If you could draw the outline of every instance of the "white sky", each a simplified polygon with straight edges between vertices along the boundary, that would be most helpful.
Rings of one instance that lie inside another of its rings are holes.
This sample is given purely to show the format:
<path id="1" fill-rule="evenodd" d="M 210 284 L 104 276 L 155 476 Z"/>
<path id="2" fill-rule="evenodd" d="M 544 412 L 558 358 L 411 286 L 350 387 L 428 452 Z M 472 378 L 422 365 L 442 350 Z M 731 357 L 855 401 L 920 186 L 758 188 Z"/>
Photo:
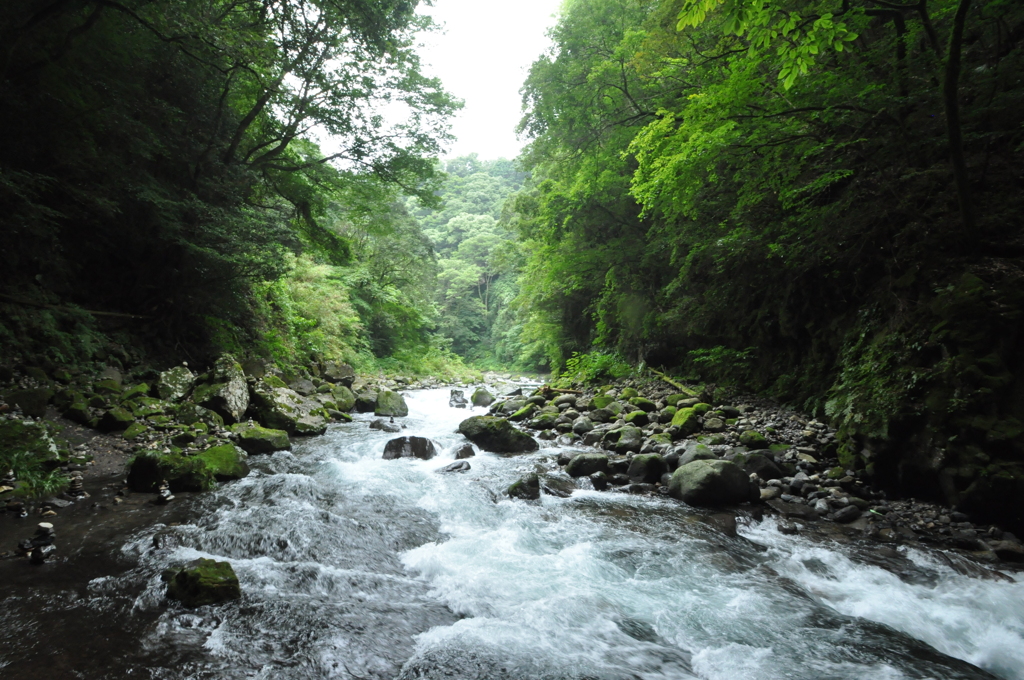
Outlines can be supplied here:
<path id="1" fill-rule="evenodd" d="M 434 0 L 433 7 L 420 6 L 420 11 L 433 17 L 435 23 L 443 25 L 443 32 L 426 35 L 419 51 L 426 73 L 440 78 L 447 90 L 465 101 L 465 106 L 452 122 L 452 132 L 458 138 L 446 155 L 450 158 L 477 152 L 481 160 L 516 157 L 524 143 L 516 140 L 515 129 L 522 115 L 519 90 L 532 63 L 551 44 L 545 33 L 553 24 L 562 0 L 517 0 L 513 2 L 499 2 L 495 0 Z"/>

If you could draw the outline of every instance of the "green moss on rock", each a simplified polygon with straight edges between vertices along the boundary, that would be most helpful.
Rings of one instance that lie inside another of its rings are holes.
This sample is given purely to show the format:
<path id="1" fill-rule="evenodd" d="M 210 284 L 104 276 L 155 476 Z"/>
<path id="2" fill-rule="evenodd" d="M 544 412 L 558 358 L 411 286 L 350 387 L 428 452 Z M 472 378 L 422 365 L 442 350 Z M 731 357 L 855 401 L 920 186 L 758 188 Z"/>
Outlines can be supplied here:
<path id="1" fill-rule="evenodd" d="M 679 428 L 680 435 L 684 437 L 692 434 L 700 429 L 699 417 L 696 411 L 692 408 L 684 408 L 678 410 L 672 419 L 671 425 Z"/>
<path id="2" fill-rule="evenodd" d="M 239 581 L 230 563 L 204 558 L 200 558 L 181 569 L 167 575 L 168 584 L 167 593 L 168 598 L 179 600 L 184 606 L 192 608 L 239 599 L 241 594 Z"/>
<path id="3" fill-rule="evenodd" d="M 461 422 L 458 431 L 482 449 L 493 452 L 511 454 L 524 453 L 538 450 L 539 446 L 533 438 L 517 430 L 506 419 L 490 416 L 475 416 Z"/>

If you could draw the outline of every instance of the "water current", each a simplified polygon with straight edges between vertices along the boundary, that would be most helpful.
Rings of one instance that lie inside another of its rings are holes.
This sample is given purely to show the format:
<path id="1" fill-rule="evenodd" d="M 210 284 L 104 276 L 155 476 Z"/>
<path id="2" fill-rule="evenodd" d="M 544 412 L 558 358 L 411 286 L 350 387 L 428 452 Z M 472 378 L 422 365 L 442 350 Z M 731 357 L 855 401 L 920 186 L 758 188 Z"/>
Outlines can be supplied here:
<path id="1" fill-rule="evenodd" d="M 433 438 L 442 454 L 430 461 L 380 459 L 385 442 L 394 435 L 368 429 L 369 416 L 360 416 L 284 453 L 250 458 L 252 475 L 186 501 L 185 520 L 176 526 L 159 524 L 135 534 L 120 550 L 126 571 L 91 579 L 87 591 L 25 598 L 6 607 L 4 645 L 31 635 L 34 644 L 79 655 L 68 674 L 39 673 L 39 677 L 457 679 L 708 679 L 1024 679 L 1024 581 L 966 577 L 949 557 L 911 549 L 884 552 L 864 543 L 781 535 L 773 520 L 741 520 L 737 538 L 723 535 L 703 514 L 669 499 L 578 489 L 565 499 L 547 494 L 535 503 L 509 500 L 503 489 L 528 471 L 559 475 L 555 447 L 517 458 L 478 452 L 468 473 L 439 473 L 463 439 L 454 431 L 468 411 L 448 408 L 446 390 L 411 392 L 405 433 Z M 244 597 L 237 603 L 191 610 L 163 601 L 162 571 L 199 557 L 230 560 L 240 579 Z"/>

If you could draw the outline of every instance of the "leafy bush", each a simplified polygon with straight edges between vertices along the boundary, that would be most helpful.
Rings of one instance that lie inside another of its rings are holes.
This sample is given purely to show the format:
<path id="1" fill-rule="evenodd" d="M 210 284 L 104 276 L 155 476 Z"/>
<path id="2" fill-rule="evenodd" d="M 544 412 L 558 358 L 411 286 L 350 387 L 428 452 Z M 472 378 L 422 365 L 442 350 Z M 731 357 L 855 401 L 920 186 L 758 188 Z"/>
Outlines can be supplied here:
<path id="1" fill-rule="evenodd" d="M 595 351 L 590 353 L 582 354 L 575 352 L 566 361 L 565 369 L 558 379 L 558 384 L 606 382 L 624 377 L 632 371 L 631 367 L 620 355 L 599 352 Z"/>

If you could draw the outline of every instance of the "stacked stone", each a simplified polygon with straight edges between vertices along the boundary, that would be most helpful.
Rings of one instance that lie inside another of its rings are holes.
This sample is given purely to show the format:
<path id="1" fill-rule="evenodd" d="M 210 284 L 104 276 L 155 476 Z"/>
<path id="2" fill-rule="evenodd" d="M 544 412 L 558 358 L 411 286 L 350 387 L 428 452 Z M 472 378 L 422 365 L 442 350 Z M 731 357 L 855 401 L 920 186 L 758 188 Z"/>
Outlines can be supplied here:
<path id="1" fill-rule="evenodd" d="M 83 477 L 81 472 L 75 471 L 70 477 L 69 486 L 67 492 L 68 495 L 76 498 L 88 498 L 89 494 L 83 490 Z"/>

